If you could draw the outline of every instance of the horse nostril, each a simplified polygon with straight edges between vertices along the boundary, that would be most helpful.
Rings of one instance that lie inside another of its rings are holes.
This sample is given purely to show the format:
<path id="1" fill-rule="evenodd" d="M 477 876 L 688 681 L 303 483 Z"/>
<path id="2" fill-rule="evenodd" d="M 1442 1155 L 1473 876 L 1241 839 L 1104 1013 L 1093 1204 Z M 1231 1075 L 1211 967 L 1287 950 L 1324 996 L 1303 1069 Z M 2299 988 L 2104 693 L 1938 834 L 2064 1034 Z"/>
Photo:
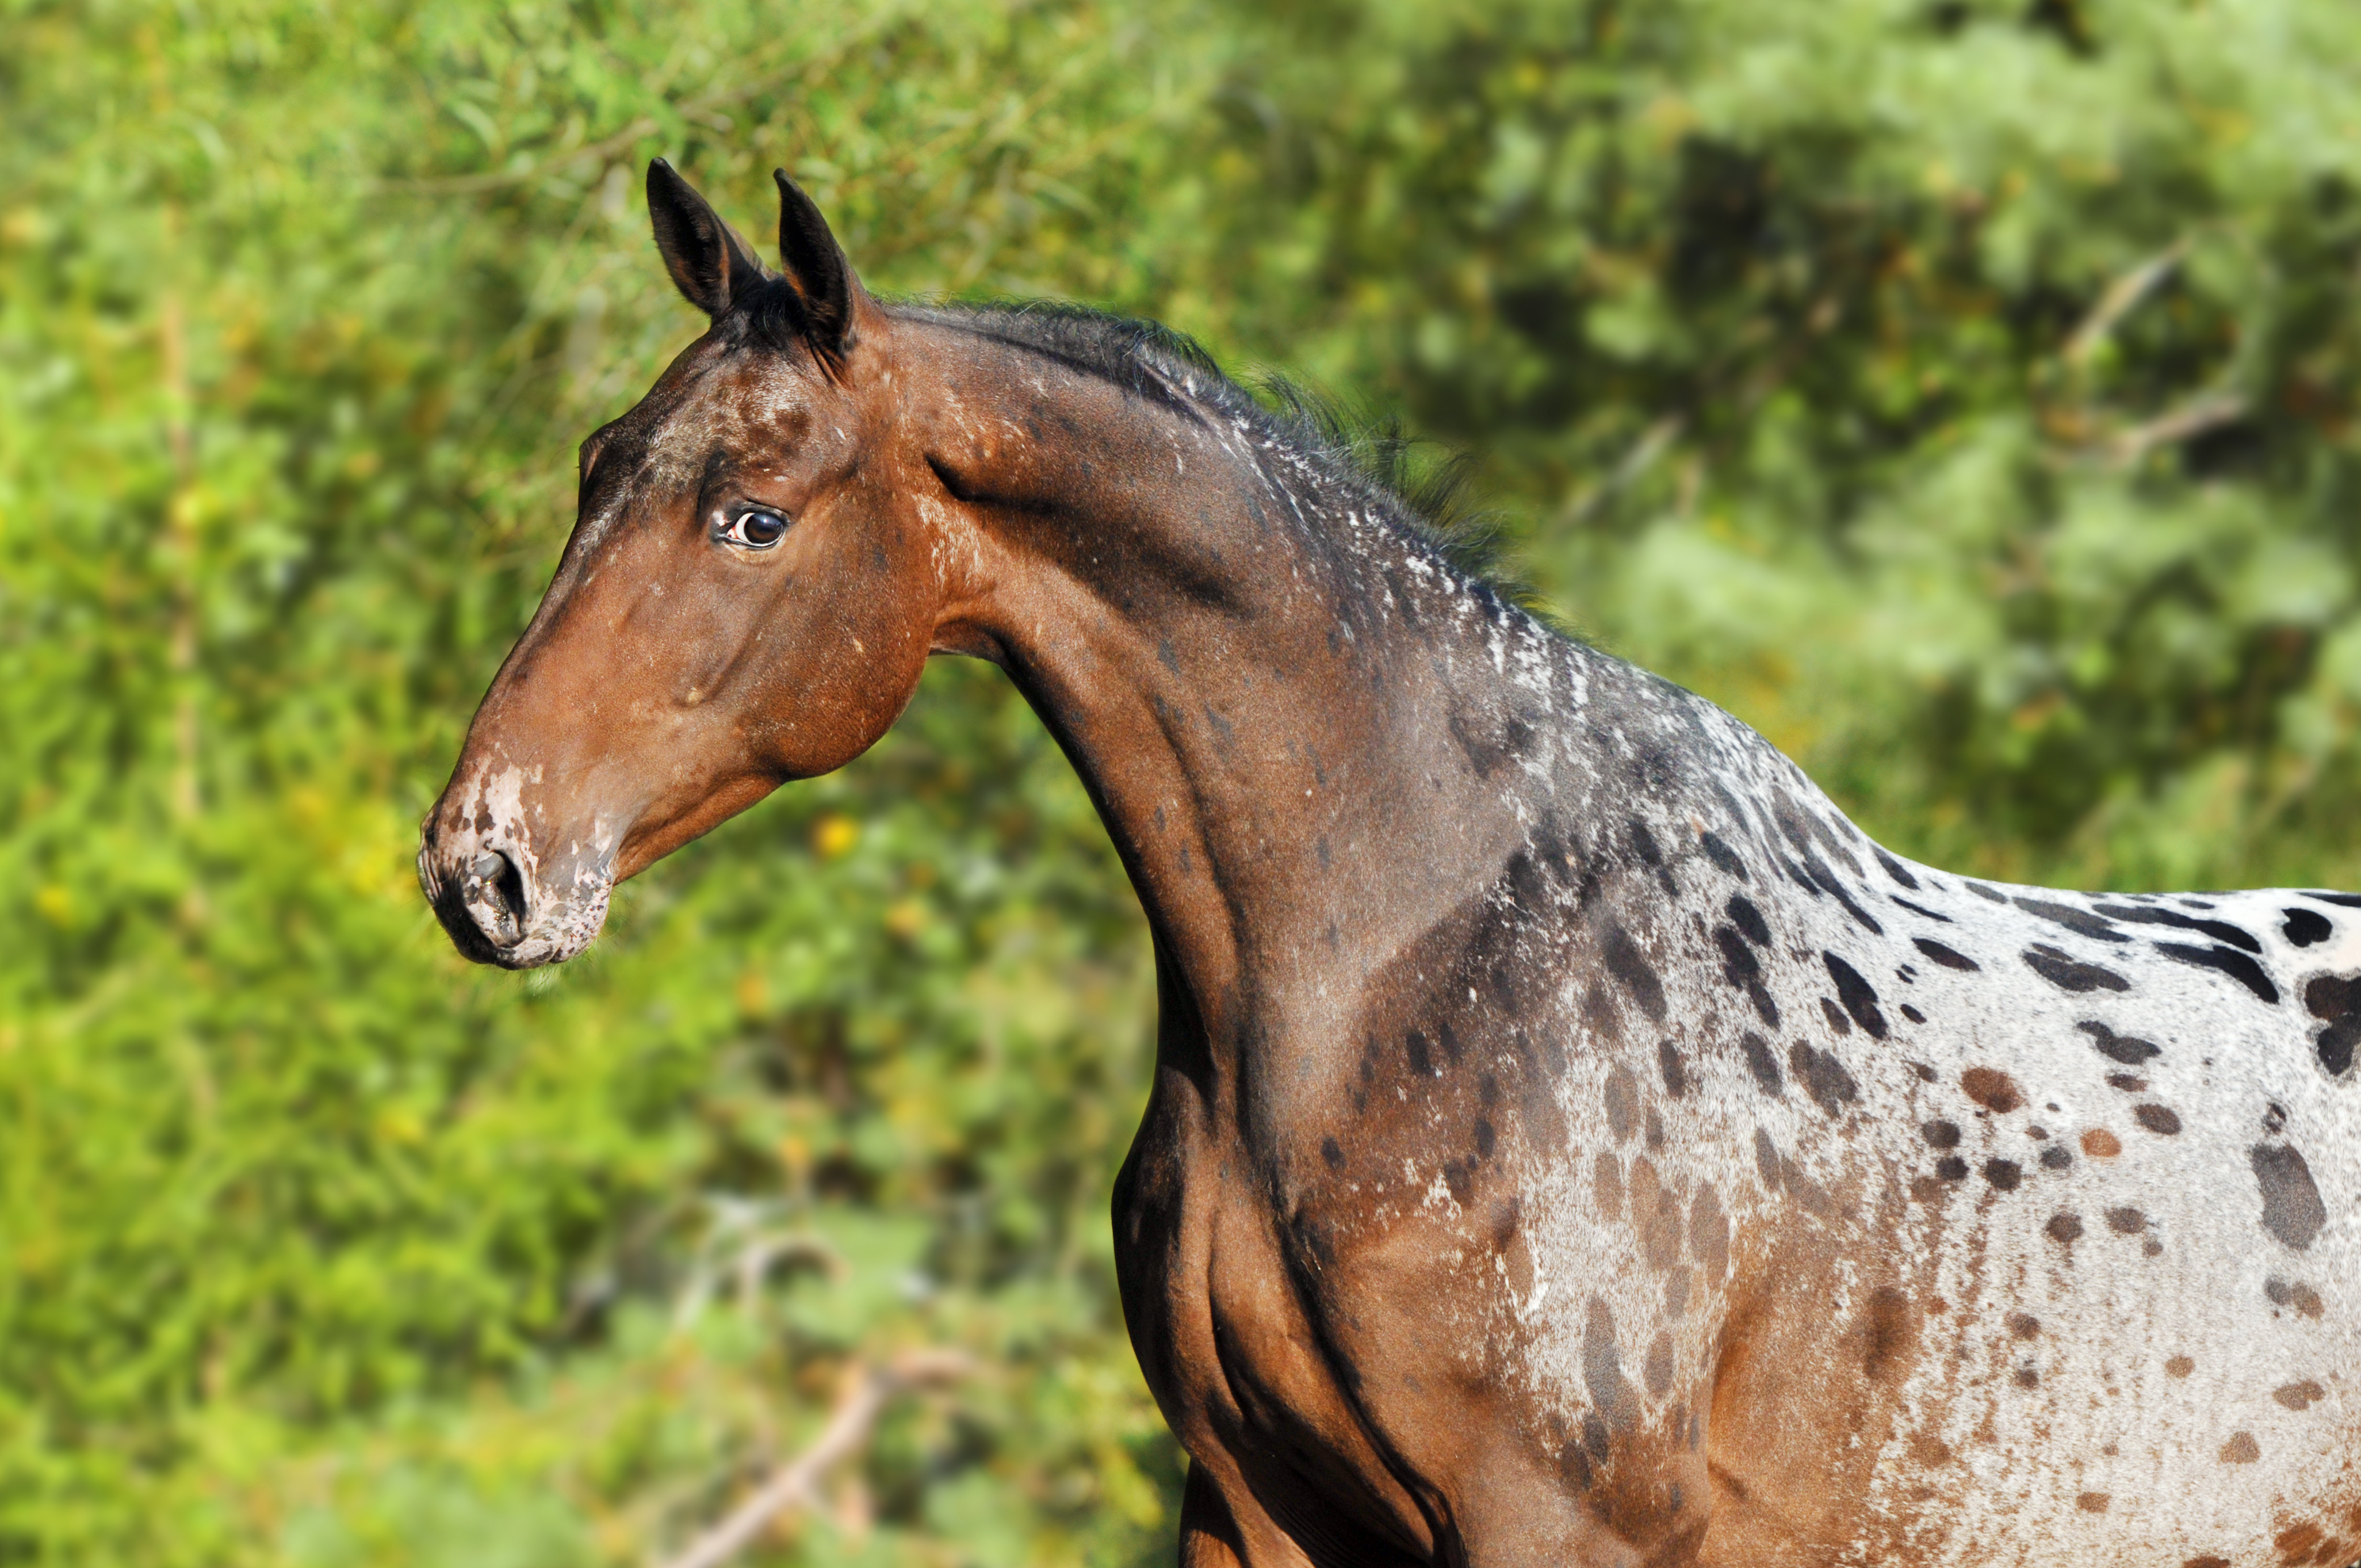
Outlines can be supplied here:
<path id="1" fill-rule="evenodd" d="M 471 893 L 489 906 L 493 927 L 488 934 L 503 945 L 511 945 L 522 938 L 525 912 L 524 888 L 522 873 L 512 858 L 501 851 L 488 850 L 477 856 L 468 868 Z"/>

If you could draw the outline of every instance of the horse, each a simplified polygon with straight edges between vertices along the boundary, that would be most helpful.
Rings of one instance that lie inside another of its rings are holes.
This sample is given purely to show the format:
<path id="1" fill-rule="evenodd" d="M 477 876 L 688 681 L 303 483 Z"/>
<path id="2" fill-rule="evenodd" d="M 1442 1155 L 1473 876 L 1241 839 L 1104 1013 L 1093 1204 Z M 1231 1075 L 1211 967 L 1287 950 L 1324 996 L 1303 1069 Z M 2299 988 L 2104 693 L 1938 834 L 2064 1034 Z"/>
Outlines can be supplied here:
<path id="1" fill-rule="evenodd" d="M 1302 420 L 1270 411 L 1176 335 L 1075 309 L 880 302 L 859 283 L 818 207 L 783 171 L 776 270 L 662 160 L 646 188 L 663 263 L 710 324 L 633 408 L 581 446 L 577 521 L 541 605 L 491 684 L 421 839 L 423 890 L 462 954 L 511 970 L 566 960 L 598 933 L 611 887 L 787 782 L 842 766 L 889 728 L 932 654 L 988 658 L 1007 673 L 1084 780 L 1148 916 L 1159 992 L 1153 1091 L 1113 1197 L 1119 1291 L 1141 1369 L 1188 1457 L 1179 1555 L 1187 1568 L 1704 1564 L 2347 1564 L 2361 1549 L 2361 897 L 2321 891 L 2116 896 L 1992 884 L 1915 863 L 1875 844 L 1765 740 L 1701 698 L 1556 631 L 1448 559 L 1406 505 Z"/>

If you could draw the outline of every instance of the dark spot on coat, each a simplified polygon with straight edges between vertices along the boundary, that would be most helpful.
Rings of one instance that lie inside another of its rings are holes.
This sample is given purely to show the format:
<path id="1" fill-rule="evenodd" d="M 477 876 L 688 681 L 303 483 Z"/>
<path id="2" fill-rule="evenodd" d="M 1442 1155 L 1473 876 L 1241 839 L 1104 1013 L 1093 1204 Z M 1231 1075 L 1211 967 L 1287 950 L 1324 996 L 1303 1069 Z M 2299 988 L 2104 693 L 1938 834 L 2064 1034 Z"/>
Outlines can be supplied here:
<path id="1" fill-rule="evenodd" d="M 1878 1006 L 1877 994 L 1864 977 L 1843 959 L 1828 951 L 1823 951 L 1824 963 L 1837 987 L 1839 1000 L 1847 1012 L 1872 1038 L 1884 1039 L 1888 1034 L 1888 1025 Z"/>
<path id="2" fill-rule="evenodd" d="M 1660 866 L 1663 861 L 1662 854 L 1651 832 L 1643 823 L 1634 820 L 1628 823 L 1628 832 L 1635 853 L 1642 861 L 1651 867 Z"/>
<path id="3" fill-rule="evenodd" d="M 1604 1102 L 1610 1130 L 1617 1143 L 1628 1142 L 1638 1125 L 1639 1116 L 1638 1087 L 1635 1077 L 1627 1066 L 1619 1063 L 1610 1069 L 1605 1087 Z"/>
<path id="4" fill-rule="evenodd" d="M 2239 981 L 2266 1004 L 2277 1005 L 2280 992 L 2255 959 L 2231 948 L 2221 946 L 2204 948 L 2181 944 L 2156 942 L 2156 949 L 2179 962 L 2217 970 Z"/>
<path id="5" fill-rule="evenodd" d="M 2012 901 L 2020 909 L 2061 926 L 2084 937 L 2109 942 L 2121 943 L 2130 940 L 2125 935 L 2112 928 L 2106 921 L 2089 912 L 2049 901 L 2018 897 Z"/>
<path id="6" fill-rule="evenodd" d="M 2290 1283 L 2276 1277 L 2266 1281 L 2265 1291 L 2267 1299 L 2275 1306 L 2291 1306 L 2303 1317 L 2317 1319 L 2323 1315 L 2324 1305 L 2315 1290 L 2307 1284 L 2301 1282 Z"/>
<path id="7" fill-rule="evenodd" d="M 1970 1099 L 1991 1112 L 2005 1114 L 2018 1109 L 2026 1102 L 2022 1092 L 2015 1081 L 2007 1073 L 1993 1068 L 1982 1066 L 1967 1069 L 1960 1077 L 1960 1087 Z"/>
<path id="8" fill-rule="evenodd" d="M 1455 1159 L 1444 1163 L 1443 1173 L 1448 1190 L 1455 1202 L 1466 1206 L 1473 1194 L 1473 1173 L 1469 1167 L 1461 1161 Z"/>
<path id="9" fill-rule="evenodd" d="M 1414 1029 L 1408 1032 L 1405 1037 L 1405 1046 L 1408 1061 L 1412 1074 L 1422 1078 L 1434 1075 L 1428 1038 L 1422 1031 Z"/>
<path id="10" fill-rule="evenodd" d="M 2151 905 L 2103 905 L 2095 906 L 2097 913 L 2125 923 L 2147 924 L 2198 932 L 2251 953 L 2260 954 L 2261 943 L 2252 933 L 2224 921 L 2196 918 Z"/>
<path id="11" fill-rule="evenodd" d="M 2212 1555 L 2202 1555 L 2187 1560 L 2180 1568 L 2235 1568 L 2228 1559 Z"/>
<path id="12" fill-rule="evenodd" d="M 2312 890 L 2303 890 L 2301 896 L 2339 907 L 2361 908 L 2361 894 L 2355 894 Z"/>
<path id="13" fill-rule="evenodd" d="M 1742 859 L 1716 833 L 1708 829 L 1700 836 L 1701 847 L 1711 863 L 1725 873 L 1744 883 L 1752 880 Z"/>
<path id="14" fill-rule="evenodd" d="M 2115 1234 L 2127 1235 L 2138 1234 L 2146 1228 L 2146 1215 L 2138 1208 L 2118 1207 L 2107 1210 L 2104 1216 L 2109 1229 Z"/>
<path id="15" fill-rule="evenodd" d="M 2286 1409 L 2299 1412 L 2304 1411 L 2312 1404 L 2324 1400 L 2326 1391 L 2321 1384 L 2309 1378 L 2286 1385 L 2273 1391 L 2273 1398 Z"/>
<path id="16" fill-rule="evenodd" d="M 1900 1011 L 1906 1020 L 1916 1025 L 1924 1025 L 1927 1021 L 1926 1015 L 1914 1005 L 1905 1003 L 1900 1007 Z"/>
<path id="17" fill-rule="evenodd" d="M 1858 1099 L 1858 1084 L 1836 1056 L 1799 1041 L 1791 1050 L 1788 1065 L 1792 1073 L 1823 1111 L 1831 1115 L 1838 1114 L 1842 1105 Z"/>
<path id="18" fill-rule="evenodd" d="M 2004 1322 L 2012 1336 L 2019 1340 L 2028 1340 L 2037 1337 L 2040 1332 L 2039 1321 L 2031 1315 L 2020 1311 L 2007 1314 Z"/>
<path id="19" fill-rule="evenodd" d="M 2111 1498 L 2109 1494 L 2095 1492 L 2084 1492 L 2078 1495 L 2076 1507 L 2083 1511 L 2096 1514 L 2107 1512 L 2110 1506 Z"/>
<path id="20" fill-rule="evenodd" d="M 1583 1423 L 1585 1451 L 1597 1462 L 1603 1463 L 1608 1459 L 1610 1449 L 1610 1435 L 1605 1420 L 1595 1411 L 1587 1414 Z"/>
<path id="21" fill-rule="evenodd" d="M 2302 1153 L 2290 1146 L 2259 1144 L 2250 1148 L 2249 1158 L 2263 1201 L 2262 1226 L 2281 1243 L 2300 1252 L 2308 1248 L 2326 1222 L 2326 1212 Z"/>
<path id="22" fill-rule="evenodd" d="M 1730 1223 L 1713 1187 L 1705 1184 L 1692 1204 L 1689 1223 L 1691 1254 L 1704 1269 L 1708 1287 L 1719 1287 L 1727 1273 L 1730 1243 Z"/>
<path id="23" fill-rule="evenodd" d="M 1663 1184 L 1653 1163 L 1644 1157 L 1634 1161 L 1630 1184 L 1631 1221 L 1637 1231 L 1642 1254 L 1649 1266 L 1661 1272 L 1679 1263 L 1683 1220 L 1678 1195 Z"/>
<path id="24" fill-rule="evenodd" d="M 2083 1020 L 2075 1025 L 2078 1030 L 2091 1036 L 2099 1053 L 2109 1059 L 2126 1066 L 2137 1066 L 2162 1054 L 2159 1047 L 2146 1040 L 2116 1034 L 2107 1024 L 2097 1020 Z"/>
<path id="25" fill-rule="evenodd" d="M 1496 1144 L 1497 1135 L 1495 1127 L 1489 1120 L 1479 1116 L 1473 1125 L 1475 1150 L 1477 1159 L 1487 1159 L 1492 1156 Z"/>
<path id="26" fill-rule="evenodd" d="M 1693 1288 L 1692 1273 L 1686 1266 L 1673 1269 L 1667 1277 L 1664 1295 L 1664 1314 L 1671 1319 L 1677 1319 L 1685 1314 L 1689 1304 Z"/>
<path id="27" fill-rule="evenodd" d="M 2282 928 L 2285 938 L 2293 945 L 2300 948 L 2310 947 L 2326 939 L 2334 934 L 2334 923 L 2315 911 L 2300 907 L 2289 907 L 2282 911 L 2285 917 Z"/>
<path id="28" fill-rule="evenodd" d="M 1832 999 L 1823 996 L 1818 1001 L 1824 1015 L 1832 1031 L 1840 1038 L 1849 1036 L 1852 1031 L 1851 1023 Z"/>
<path id="29" fill-rule="evenodd" d="M 2045 980 L 2070 992 L 2081 993 L 2103 989 L 2120 992 L 2131 989 L 2128 979 L 2097 965 L 2084 963 L 2052 947 L 2037 943 L 2020 955 L 2024 962 Z"/>
<path id="30" fill-rule="evenodd" d="M 1641 1408 L 1635 1392 L 1621 1373 L 1612 1316 L 1603 1300 L 1595 1295 L 1589 1300 L 1582 1354 L 1585 1384 L 1597 1414 L 1602 1416 L 1612 1431 L 1628 1431 L 1636 1424 Z"/>
<path id="31" fill-rule="evenodd" d="M 2042 1151 L 2038 1162 L 2046 1169 L 2061 1170 L 2070 1168 L 2073 1162 L 2073 1156 L 2063 1145 L 2052 1145 Z"/>
<path id="32" fill-rule="evenodd" d="M 1958 1182 L 1965 1179 L 1969 1168 L 1965 1160 L 1958 1156 L 1947 1156 L 1936 1162 L 1936 1174 L 1942 1180 L 1948 1182 Z"/>
<path id="33" fill-rule="evenodd" d="M 2013 1191 L 2020 1185 L 2022 1179 L 2022 1168 L 2015 1162 L 1996 1157 L 1987 1160 L 1983 1168 L 1983 1173 L 1987 1181 L 1997 1190 L 2004 1191 Z"/>
<path id="34" fill-rule="evenodd" d="M 2147 1103 L 2134 1107 L 2132 1113 L 2135 1121 L 2146 1130 L 2160 1135 L 2175 1135 L 2182 1130 L 2181 1119 L 2169 1108 L 2161 1104 Z"/>
<path id="35" fill-rule="evenodd" d="M 1782 1187 L 1783 1163 L 1779 1151 L 1766 1130 L 1758 1127 L 1754 1133 L 1753 1144 L 1758 1173 L 1764 1186 L 1775 1194 Z"/>
<path id="36" fill-rule="evenodd" d="M 1962 885 L 1974 894 L 1995 904 L 2005 905 L 2009 902 L 2008 897 L 1993 888 L 1979 883 L 1963 879 Z"/>
<path id="37" fill-rule="evenodd" d="M 2315 1051 L 2324 1069 L 2339 1078 L 2353 1065 L 2356 1044 L 2361 1044 L 2361 976 L 2343 978 L 2323 975 L 2308 982 L 2302 995 L 2308 1012 L 2326 1024 L 2315 1039 Z"/>
<path id="38" fill-rule="evenodd" d="M 2220 1451 L 2219 1457 L 2221 1463 L 2227 1464 L 2241 1464 L 2256 1463 L 2261 1458 L 2260 1448 L 2252 1433 L 2244 1431 L 2235 1433 Z"/>
<path id="39" fill-rule="evenodd" d="M 1894 903 L 1910 912 L 1944 924 L 1953 924 L 1951 917 L 1895 895 L 1889 895 Z"/>
<path id="40" fill-rule="evenodd" d="M 1784 1093 L 1783 1072 L 1768 1043 L 1761 1035 L 1750 1030 L 1741 1035 L 1741 1046 L 1749 1072 L 1763 1093 L 1775 1097 Z"/>
<path id="41" fill-rule="evenodd" d="M 1768 925 L 1757 906 L 1742 894 L 1731 896 L 1725 908 L 1732 924 L 1750 941 L 1758 947 L 1767 947 L 1771 939 Z"/>
<path id="42" fill-rule="evenodd" d="M 1923 1137 L 1929 1146 L 1941 1150 L 1957 1149 L 1962 1139 L 1962 1133 L 1958 1124 L 1946 1120 L 1935 1120 L 1923 1124 L 1920 1130 Z"/>
<path id="43" fill-rule="evenodd" d="M 1929 959 L 1943 967 L 1962 971 L 1978 971 L 1981 967 L 1975 960 L 1944 944 L 1928 938 L 1913 938 L 1914 946 Z"/>
<path id="44" fill-rule="evenodd" d="M 2178 1379 L 2184 1379 L 2193 1374 L 2196 1365 L 2193 1359 L 2184 1354 L 2177 1354 L 2168 1359 L 2164 1365 L 2165 1370 L 2169 1376 Z"/>
<path id="45" fill-rule="evenodd" d="M 2085 1154 L 2097 1158 L 2113 1158 L 2122 1154 L 2122 1142 L 2111 1132 L 2103 1128 L 2095 1128 L 2085 1132 L 2080 1140 L 2081 1148 Z"/>
<path id="46" fill-rule="evenodd" d="M 1667 1093 L 1677 1100 L 1686 1092 L 1687 1081 L 1684 1063 L 1675 1044 L 1668 1038 L 1659 1042 L 1658 1054 L 1660 1070 Z"/>
<path id="47" fill-rule="evenodd" d="M 2061 1212 L 2052 1216 L 2045 1227 L 2045 1233 L 2051 1240 L 2063 1244 L 2070 1244 L 2081 1238 L 2084 1233 L 2083 1223 L 2078 1215 L 2068 1212 Z"/>
<path id="48" fill-rule="evenodd" d="M 1643 1367 L 1643 1382 L 1652 1395 L 1661 1398 L 1669 1392 L 1674 1377 L 1674 1347 L 1670 1332 L 1660 1332 L 1651 1344 Z"/>
<path id="49" fill-rule="evenodd" d="M 1602 954 L 1609 970 L 1630 990 L 1639 1005 L 1652 1019 L 1661 1022 L 1665 1015 L 1665 1003 L 1661 981 L 1654 969 L 1634 941 L 1620 925 L 1609 921 L 1602 935 Z"/>
<path id="50" fill-rule="evenodd" d="M 1624 1211 L 1624 1190 L 1620 1159 L 1611 1153 L 1602 1152 L 1596 1157 L 1594 1167 L 1594 1185 L 1596 1200 L 1604 1216 L 1610 1220 L 1620 1220 Z"/>
<path id="51" fill-rule="evenodd" d="M 1907 889 L 1916 891 L 1920 885 L 1916 880 L 1895 858 L 1881 848 L 1873 850 L 1875 858 L 1882 867 L 1894 881 Z"/>
<path id="52" fill-rule="evenodd" d="M 2012 1374 L 2012 1380 L 2016 1387 L 2026 1389 L 2033 1389 L 2039 1386 L 2039 1375 L 2036 1368 L 2028 1365 L 2016 1367 Z"/>
<path id="53" fill-rule="evenodd" d="M 2123 1073 L 2107 1074 L 2106 1080 L 2110 1086 L 2119 1091 L 2131 1093 L 2145 1092 L 2149 1086 L 2148 1080 L 2136 1075 Z"/>
<path id="54" fill-rule="evenodd" d="M 1345 1157 L 1334 1136 L 1323 1138 L 1320 1152 L 1323 1162 L 1330 1170 L 1341 1170 L 1345 1163 Z"/>
<path id="55" fill-rule="evenodd" d="M 1872 1290 L 1867 1302 L 1863 1326 L 1865 1375 L 1873 1382 L 1883 1382 L 1905 1370 L 1904 1363 L 1915 1338 L 1915 1328 L 1905 1294 L 1892 1286 L 1881 1286 Z"/>

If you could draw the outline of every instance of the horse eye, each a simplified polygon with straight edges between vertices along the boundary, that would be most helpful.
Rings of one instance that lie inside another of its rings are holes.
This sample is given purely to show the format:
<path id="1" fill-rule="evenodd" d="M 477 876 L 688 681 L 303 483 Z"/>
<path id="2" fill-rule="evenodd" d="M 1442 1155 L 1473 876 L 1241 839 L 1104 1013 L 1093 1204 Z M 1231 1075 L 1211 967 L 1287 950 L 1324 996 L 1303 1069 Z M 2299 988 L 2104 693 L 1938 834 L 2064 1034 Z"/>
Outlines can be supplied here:
<path id="1" fill-rule="evenodd" d="M 756 549 L 764 549 L 775 544 L 787 530 L 788 521 L 777 513 L 761 510 L 750 510 L 740 513 L 730 521 L 724 532 L 724 537 L 732 543 Z"/>

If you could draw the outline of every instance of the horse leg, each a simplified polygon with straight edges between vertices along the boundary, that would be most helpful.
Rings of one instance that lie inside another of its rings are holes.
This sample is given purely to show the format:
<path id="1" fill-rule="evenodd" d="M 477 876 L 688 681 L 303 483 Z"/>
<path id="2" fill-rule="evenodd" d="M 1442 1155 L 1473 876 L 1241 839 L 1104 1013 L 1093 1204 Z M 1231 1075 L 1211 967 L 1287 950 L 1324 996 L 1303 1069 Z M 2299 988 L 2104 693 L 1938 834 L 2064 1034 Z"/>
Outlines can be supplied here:
<path id="1" fill-rule="evenodd" d="M 1180 1568 L 1312 1568 L 1308 1560 L 1255 1503 L 1241 1483 L 1235 1488 L 1239 1505 L 1235 1509 L 1206 1464 L 1192 1459 L 1188 1469 L 1180 1515 Z"/>

